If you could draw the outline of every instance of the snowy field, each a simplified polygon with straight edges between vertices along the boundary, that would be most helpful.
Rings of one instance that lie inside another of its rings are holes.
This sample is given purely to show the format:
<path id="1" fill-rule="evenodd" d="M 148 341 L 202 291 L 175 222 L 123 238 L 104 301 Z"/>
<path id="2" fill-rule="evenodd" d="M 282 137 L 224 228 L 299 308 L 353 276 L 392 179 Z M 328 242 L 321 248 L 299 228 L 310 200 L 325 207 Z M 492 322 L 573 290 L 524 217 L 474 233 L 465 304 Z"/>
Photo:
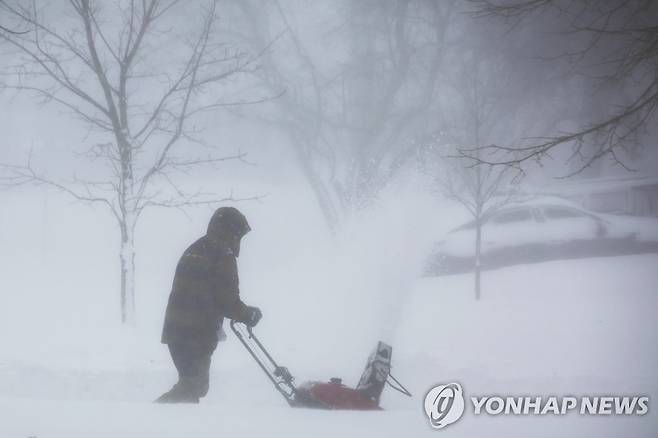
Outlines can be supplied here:
<path id="1" fill-rule="evenodd" d="M 386 389 L 382 402 L 385 412 L 331 412 L 290 409 L 285 405 L 231 334 L 214 355 L 210 393 L 199 406 L 162 406 L 149 403 L 176 379 L 164 347 L 152 337 L 157 330 L 98 328 L 92 339 L 90 333 L 50 333 L 30 334 L 29 320 L 23 326 L 3 327 L 0 360 L 0 438 L 155 437 L 285 436 L 292 437 L 446 436 L 563 437 L 655 437 L 658 430 L 658 416 L 653 405 L 644 417 L 583 417 L 574 413 L 563 417 L 476 417 L 468 413 L 457 423 L 441 431 L 430 430 L 422 408 L 423 396 L 434 383 L 460 382 L 468 394 L 556 395 L 647 394 L 658 400 L 658 323 L 654 315 L 658 306 L 658 255 L 645 255 L 544 263 L 486 272 L 483 277 L 483 300 L 473 300 L 471 276 L 463 275 L 418 280 L 394 318 L 387 320 L 388 340 L 394 345 L 393 372 L 414 394 L 413 400 Z M 269 312 L 258 332 L 277 358 L 301 380 L 341 376 L 349 384 L 355 384 L 376 334 L 374 329 L 358 331 L 364 321 L 335 318 L 331 327 L 310 324 L 323 313 L 316 309 L 289 322 Z M 11 342 L 19 332 L 36 344 Z M 12 311 L 3 303 L 3 322 L 11 318 Z M 273 309 L 274 297 L 262 307 Z"/>

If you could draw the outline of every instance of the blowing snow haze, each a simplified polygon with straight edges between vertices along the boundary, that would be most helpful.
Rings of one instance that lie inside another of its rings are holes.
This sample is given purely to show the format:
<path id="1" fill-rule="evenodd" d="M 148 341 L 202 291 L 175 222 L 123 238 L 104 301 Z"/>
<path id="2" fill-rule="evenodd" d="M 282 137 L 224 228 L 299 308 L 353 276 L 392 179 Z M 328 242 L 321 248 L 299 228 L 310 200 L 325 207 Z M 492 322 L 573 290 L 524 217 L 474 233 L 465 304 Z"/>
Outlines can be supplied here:
<path id="1" fill-rule="evenodd" d="M 658 4 L 649 0 L 594 2 L 575 0 L 345 0 L 314 2 L 291 0 L 0 1 L 0 435 L 9 437 L 314 436 L 422 436 L 441 433 L 457 436 L 656 436 L 658 383 L 657 265 L 658 261 Z M 560 400 L 643 400 L 642 409 L 567 409 L 564 415 L 489 415 L 504 401 L 528 396 Z M 465 402 L 463 412 L 450 411 L 455 395 L 440 388 L 457 388 Z M 491 405 L 476 414 L 469 400 L 486 395 Z M 236 212 L 240 228 L 218 212 Z M 176 330 L 163 338 L 163 325 Z"/>

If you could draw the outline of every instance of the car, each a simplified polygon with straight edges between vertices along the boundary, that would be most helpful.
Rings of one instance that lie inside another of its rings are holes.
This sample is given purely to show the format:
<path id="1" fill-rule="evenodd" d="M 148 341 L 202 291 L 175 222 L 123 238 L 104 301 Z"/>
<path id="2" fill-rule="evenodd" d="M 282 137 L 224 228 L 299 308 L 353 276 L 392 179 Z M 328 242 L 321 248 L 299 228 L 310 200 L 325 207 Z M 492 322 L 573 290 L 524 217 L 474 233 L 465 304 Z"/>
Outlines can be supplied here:
<path id="1" fill-rule="evenodd" d="M 483 218 L 480 266 L 484 270 L 519 264 L 553 260 L 644 253 L 658 253 L 658 219 L 641 217 L 601 214 L 586 210 L 574 203 L 557 197 L 539 197 L 522 202 L 510 204 Z M 476 224 L 474 220 L 460 226 L 449 232 L 444 240 L 437 243 L 426 266 L 426 275 L 438 275 L 472 271 L 475 264 L 475 246 Z"/>

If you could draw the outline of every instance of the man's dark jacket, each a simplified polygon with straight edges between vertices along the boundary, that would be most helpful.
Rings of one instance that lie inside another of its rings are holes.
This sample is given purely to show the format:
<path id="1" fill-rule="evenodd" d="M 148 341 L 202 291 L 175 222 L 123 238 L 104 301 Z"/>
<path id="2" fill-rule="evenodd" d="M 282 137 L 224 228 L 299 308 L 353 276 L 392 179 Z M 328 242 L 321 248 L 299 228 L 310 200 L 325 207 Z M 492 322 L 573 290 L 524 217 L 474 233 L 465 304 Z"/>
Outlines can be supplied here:
<path id="1" fill-rule="evenodd" d="M 161 343 L 169 344 L 179 342 L 206 345 L 217 345 L 217 332 L 223 322 L 224 317 L 243 321 L 246 315 L 246 306 L 240 299 L 236 257 L 228 244 L 216 241 L 206 235 L 195 242 L 184 252 L 178 263 L 166 311 Z"/>

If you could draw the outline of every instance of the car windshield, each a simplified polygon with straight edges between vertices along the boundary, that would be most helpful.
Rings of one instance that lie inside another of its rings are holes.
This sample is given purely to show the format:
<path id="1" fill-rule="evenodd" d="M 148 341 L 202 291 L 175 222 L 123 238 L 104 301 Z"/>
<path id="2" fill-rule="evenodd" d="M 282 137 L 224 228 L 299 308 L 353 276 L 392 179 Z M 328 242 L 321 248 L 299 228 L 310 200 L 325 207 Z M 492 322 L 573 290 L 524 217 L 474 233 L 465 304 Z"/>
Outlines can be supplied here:
<path id="1" fill-rule="evenodd" d="M 587 217 L 587 215 L 577 210 L 565 207 L 553 206 L 548 207 L 544 207 L 543 212 L 544 216 L 549 219 L 575 218 L 580 218 Z"/>

